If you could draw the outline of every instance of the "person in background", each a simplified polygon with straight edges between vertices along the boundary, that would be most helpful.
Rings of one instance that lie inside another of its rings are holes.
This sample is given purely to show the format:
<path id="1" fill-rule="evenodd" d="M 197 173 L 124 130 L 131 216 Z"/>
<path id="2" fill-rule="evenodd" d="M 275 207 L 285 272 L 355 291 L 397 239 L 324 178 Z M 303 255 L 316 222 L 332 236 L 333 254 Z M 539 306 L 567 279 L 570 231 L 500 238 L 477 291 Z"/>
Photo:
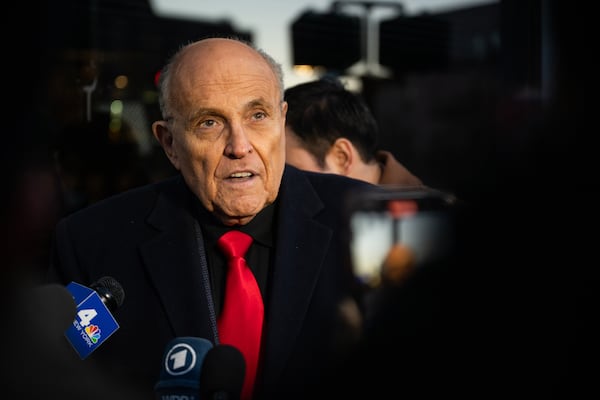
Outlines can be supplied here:
<path id="1" fill-rule="evenodd" d="M 126 299 L 114 315 L 120 327 L 92 356 L 108 371 L 126 377 L 150 397 L 159 377 L 165 345 L 176 337 L 190 336 L 207 339 L 216 345 L 222 341 L 220 323 L 228 291 L 226 259 L 218 247 L 221 235 L 234 229 L 249 235 L 254 239 L 245 257 L 257 281 L 264 306 L 262 341 L 254 391 L 254 399 L 285 399 L 310 398 L 347 358 L 357 328 L 346 315 L 348 301 L 355 298 L 355 281 L 343 257 L 342 214 L 339 207 L 347 193 L 362 189 L 381 190 L 378 186 L 342 176 L 303 171 L 285 163 L 285 123 L 288 106 L 285 101 L 281 66 L 263 51 L 235 38 L 211 37 L 183 46 L 162 70 L 159 82 L 159 102 L 163 119 L 152 123 L 153 134 L 178 173 L 170 178 L 121 193 L 66 216 L 56 225 L 49 280 L 65 284 L 74 281 L 86 286 L 103 276 L 113 276 L 123 287 Z"/>
<path id="2" fill-rule="evenodd" d="M 339 80 L 327 77 L 317 80 L 303 83 L 285 89 L 285 99 L 288 104 L 288 112 L 286 120 L 286 162 L 301 169 L 319 172 L 340 174 L 372 183 L 385 185 L 422 186 L 422 181 L 399 162 L 390 151 L 378 149 L 378 124 L 364 100 L 357 94 L 345 88 Z"/>

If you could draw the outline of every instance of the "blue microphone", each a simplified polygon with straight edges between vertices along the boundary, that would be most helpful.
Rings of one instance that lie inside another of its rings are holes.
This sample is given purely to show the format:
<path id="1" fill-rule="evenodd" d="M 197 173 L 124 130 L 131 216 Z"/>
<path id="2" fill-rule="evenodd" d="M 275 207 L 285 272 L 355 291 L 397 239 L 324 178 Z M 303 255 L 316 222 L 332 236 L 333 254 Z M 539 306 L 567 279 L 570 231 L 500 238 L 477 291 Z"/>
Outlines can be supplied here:
<path id="1" fill-rule="evenodd" d="M 163 364 L 160 373 L 159 379 L 154 388 L 157 400 L 200 400 L 200 378 L 202 366 L 205 358 L 210 349 L 213 348 L 213 344 L 208 339 L 193 337 L 179 337 L 170 341 L 166 346 L 163 357 Z"/>
<path id="2" fill-rule="evenodd" d="M 123 304 L 124 294 L 122 286 L 112 277 L 106 276 L 101 278 L 88 287 L 72 282 L 66 286 L 75 301 L 76 307 L 76 316 L 71 325 L 66 331 L 65 335 L 82 360 L 90 354 L 118 329 L 119 325 L 111 313 Z"/>

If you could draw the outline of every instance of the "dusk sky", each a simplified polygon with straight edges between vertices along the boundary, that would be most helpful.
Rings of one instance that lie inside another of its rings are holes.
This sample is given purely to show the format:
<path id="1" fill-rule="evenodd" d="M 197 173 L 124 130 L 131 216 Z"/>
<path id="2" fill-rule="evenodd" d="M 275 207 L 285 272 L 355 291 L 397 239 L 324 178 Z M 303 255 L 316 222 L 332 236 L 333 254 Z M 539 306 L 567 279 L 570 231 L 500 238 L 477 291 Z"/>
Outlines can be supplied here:
<path id="1" fill-rule="evenodd" d="M 292 1 L 272 0 L 257 0 L 253 1 L 233 0 L 210 1 L 206 0 L 150 0 L 151 5 L 157 15 L 162 16 L 204 21 L 225 20 L 229 21 L 235 29 L 250 32 L 253 36 L 255 44 L 264 49 L 282 64 L 286 78 L 286 87 L 311 78 L 310 76 L 298 76 L 292 69 L 291 24 L 303 12 L 309 9 L 319 12 L 325 12 L 329 10 L 333 2 L 329 0 L 297 0 Z M 399 2 L 388 0 L 379 3 L 401 4 L 406 15 L 418 14 L 424 11 L 436 12 L 465 7 L 493 3 L 497 2 L 492 0 L 412 0 Z M 371 15 L 373 20 L 398 15 L 393 7 L 382 6 L 375 8 Z M 353 5 L 344 7 L 344 12 L 361 15 L 363 8 Z M 355 0 L 347 3 L 357 3 Z"/>

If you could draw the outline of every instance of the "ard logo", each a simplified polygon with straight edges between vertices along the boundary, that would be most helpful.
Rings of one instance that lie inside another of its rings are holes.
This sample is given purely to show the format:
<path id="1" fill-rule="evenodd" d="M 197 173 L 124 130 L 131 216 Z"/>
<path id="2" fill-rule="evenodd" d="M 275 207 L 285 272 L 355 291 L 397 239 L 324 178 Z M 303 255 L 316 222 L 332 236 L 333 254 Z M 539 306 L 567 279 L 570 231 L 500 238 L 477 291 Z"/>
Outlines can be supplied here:
<path id="1" fill-rule="evenodd" d="M 171 348 L 165 358 L 165 369 L 170 375 L 177 376 L 187 373 L 195 367 L 197 360 L 195 351 L 190 345 L 183 343 L 178 343 Z"/>

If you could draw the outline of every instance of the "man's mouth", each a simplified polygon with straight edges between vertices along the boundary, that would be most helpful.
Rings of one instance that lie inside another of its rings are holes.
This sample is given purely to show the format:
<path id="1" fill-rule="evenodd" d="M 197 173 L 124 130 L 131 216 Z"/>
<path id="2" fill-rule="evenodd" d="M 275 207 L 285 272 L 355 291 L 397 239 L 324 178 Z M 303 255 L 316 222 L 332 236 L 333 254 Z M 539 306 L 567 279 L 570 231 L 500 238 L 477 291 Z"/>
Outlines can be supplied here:
<path id="1" fill-rule="evenodd" d="M 249 172 L 236 172 L 238 173 L 234 173 L 229 176 L 231 178 L 245 178 L 253 176 L 253 174 Z"/>

